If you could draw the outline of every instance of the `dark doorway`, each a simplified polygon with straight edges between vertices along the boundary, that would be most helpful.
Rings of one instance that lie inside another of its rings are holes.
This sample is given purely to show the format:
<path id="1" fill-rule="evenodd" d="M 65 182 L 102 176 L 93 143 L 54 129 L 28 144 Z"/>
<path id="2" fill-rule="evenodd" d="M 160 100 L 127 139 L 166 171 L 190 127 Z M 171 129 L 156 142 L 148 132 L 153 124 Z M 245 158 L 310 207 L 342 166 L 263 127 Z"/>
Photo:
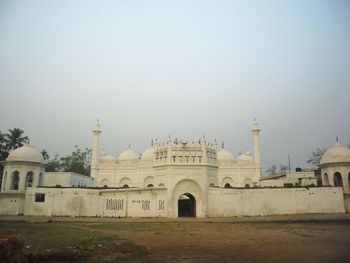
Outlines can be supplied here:
<path id="1" fill-rule="evenodd" d="M 181 195 L 178 201 L 178 217 L 196 217 L 196 201 L 193 195 L 189 194 L 190 193 L 186 193 L 182 195 Z"/>
<path id="2" fill-rule="evenodd" d="M 334 175 L 334 186 L 338 187 L 342 187 L 343 186 L 342 175 L 338 172 L 337 171 Z"/>

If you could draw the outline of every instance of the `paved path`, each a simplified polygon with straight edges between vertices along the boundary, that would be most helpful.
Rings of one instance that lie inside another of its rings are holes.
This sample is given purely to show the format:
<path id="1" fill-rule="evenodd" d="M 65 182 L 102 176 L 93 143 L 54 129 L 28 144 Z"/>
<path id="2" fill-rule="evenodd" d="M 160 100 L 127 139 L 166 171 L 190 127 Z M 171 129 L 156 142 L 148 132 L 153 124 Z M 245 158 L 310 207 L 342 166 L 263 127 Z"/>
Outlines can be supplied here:
<path id="1" fill-rule="evenodd" d="M 113 218 L 81 217 L 51 217 L 29 216 L 12 216 L 0 215 L 0 221 L 13 221 L 36 222 L 46 222 L 50 221 L 61 222 L 132 222 L 136 223 L 141 222 L 179 222 L 183 221 L 200 222 L 230 222 L 234 223 L 245 222 L 307 222 L 330 221 L 350 221 L 350 212 L 345 214 L 313 214 L 291 215 L 278 215 L 270 216 L 248 217 L 232 217 L 210 218 Z"/>

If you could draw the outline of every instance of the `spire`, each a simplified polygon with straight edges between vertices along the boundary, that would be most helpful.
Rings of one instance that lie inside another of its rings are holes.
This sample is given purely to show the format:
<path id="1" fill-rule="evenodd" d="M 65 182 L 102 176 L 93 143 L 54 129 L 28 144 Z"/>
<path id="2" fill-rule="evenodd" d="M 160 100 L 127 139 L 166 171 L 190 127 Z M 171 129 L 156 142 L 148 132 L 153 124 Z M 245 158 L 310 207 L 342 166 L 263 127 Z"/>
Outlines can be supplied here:
<path id="1" fill-rule="evenodd" d="M 222 141 L 222 149 L 224 149 L 224 141 Z"/>
<path id="2" fill-rule="evenodd" d="M 154 146 L 153 137 L 151 140 L 151 146 L 153 147 Z"/>
<path id="3" fill-rule="evenodd" d="M 100 123 L 98 118 L 97 120 L 94 127 L 93 132 L 101 133 L 102 132 L 100 128 Z"/>
<path id="4" fill-rule="evenodd" d="M 343 145 L 339 142 L 339 139 L 337 135 L 336 138 L 336 142 L 335 146 L 338 147 Z"/>
<path id="5" fill-rule="evenodd" d="M 257 131 L 255 132 L 260 132 L 260 130 L 258 126 L 258 123 L 256 118 L 255 117 L 252 125 L 252 132 Z"/>

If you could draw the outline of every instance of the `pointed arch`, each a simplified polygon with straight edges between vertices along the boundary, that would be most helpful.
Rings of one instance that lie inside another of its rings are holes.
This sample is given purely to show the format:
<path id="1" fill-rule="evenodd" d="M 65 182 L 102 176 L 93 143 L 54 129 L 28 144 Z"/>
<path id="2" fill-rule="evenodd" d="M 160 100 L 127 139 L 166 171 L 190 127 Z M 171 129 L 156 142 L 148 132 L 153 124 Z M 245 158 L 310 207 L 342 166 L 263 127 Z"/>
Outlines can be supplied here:
<path id="1" fill-rule="evenodd" d="M 154 176 L 147 176 L 144 180 L 143 186 L 146 187 L 151 187 L 148 185 L 150 185 L 154 186 L 155 184 L 155 180 Z"/>
<path id="2" fill-rule="evenodd" d="M 128 177 L 123 177 L 119 182 L 119 186 L 125 188 L 129 188 L 132 184 L 132 182 L 130 178 Z"/>
<path id="3" fill-rule="evenodd" d="M 233 179 L 230 177 L 225 177 L 221 182 L 221 187 L 229 188 L 233 186 Z"/>
<path id="4" fill-rule="evenodd" d="M 10 189 L 13 190 L 18 190 L 19 188 L 20 175 L 19 170 L 18 172 L 17 170 L 13 172 L 11 178 L 11 182 Z"/>
<path id="5" fill-rule="evenodd" d="M 29 171 L 26 176 L 25 181 L 25 188 L 26 190 L 29 186 L 29 188 L 33 186 L 33 182 L 34 174 L 32 171 Z"/>
<path id="6" fill-rule="evenodd" d="M 111 185 L 109 180 L 108 179 L 104 179 L 100 182 L 100 186 L 105 187 L 110 187 Z"/>
<path id="7" fill-rule="evenodd" d="M 204 197 L 203 197 L 201 188 L 196 181 L 189 179 L 185 179 L 178 182 L 177 183 L 174 187 L 173 194 L 173 216 L 178 217 L 179 215 L 179 201 L 181 196 L 184 197 L 184 195 L 191 199 L 192 205 L 195 203 L 193 212 L 196 217 L 204 217 L 205 215 L 205 211 L 203 205 L 203 203 Z"/>
<path id="8" fill-rule="evenodd" d="M 246 178 L 243 183 L 243 186 L 246 188 L 251 188 L 253 186 L 253 182 L 250 178 Z"/>
<path id="9" fill-rule="evenodd" d="M 337 172 L 335 172 L 333 178 L 334 182 L 334 186 L 339 187 L 343 187 L 343 182 L 341 173 Z"/>

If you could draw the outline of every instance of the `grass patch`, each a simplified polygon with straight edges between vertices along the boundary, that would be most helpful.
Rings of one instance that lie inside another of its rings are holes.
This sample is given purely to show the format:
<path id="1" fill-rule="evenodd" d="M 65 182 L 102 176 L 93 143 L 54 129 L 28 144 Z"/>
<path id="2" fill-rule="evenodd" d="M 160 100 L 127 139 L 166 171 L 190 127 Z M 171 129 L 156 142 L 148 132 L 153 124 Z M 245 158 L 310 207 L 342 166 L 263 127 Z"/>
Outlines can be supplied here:
<path id="1" fill-rule="evenodd" d="M 65 223 L 61 222 L 39 223 L 9 222 L 0 222 L 0 231 L 8 229 L 12 229 L 16 230 L 18 235 L 22 236 L 25 241 L 25 246 L 24 251 L 28 256 L 32 260 L 36 262 L 109 262 L 135 260 L 143 258 L 147 253 L 143 247 L 121 238 L 116 233 L 116 231 L 109 231 L 108 226 L 98 225 L 93 225 L 77 223 Z"/>

